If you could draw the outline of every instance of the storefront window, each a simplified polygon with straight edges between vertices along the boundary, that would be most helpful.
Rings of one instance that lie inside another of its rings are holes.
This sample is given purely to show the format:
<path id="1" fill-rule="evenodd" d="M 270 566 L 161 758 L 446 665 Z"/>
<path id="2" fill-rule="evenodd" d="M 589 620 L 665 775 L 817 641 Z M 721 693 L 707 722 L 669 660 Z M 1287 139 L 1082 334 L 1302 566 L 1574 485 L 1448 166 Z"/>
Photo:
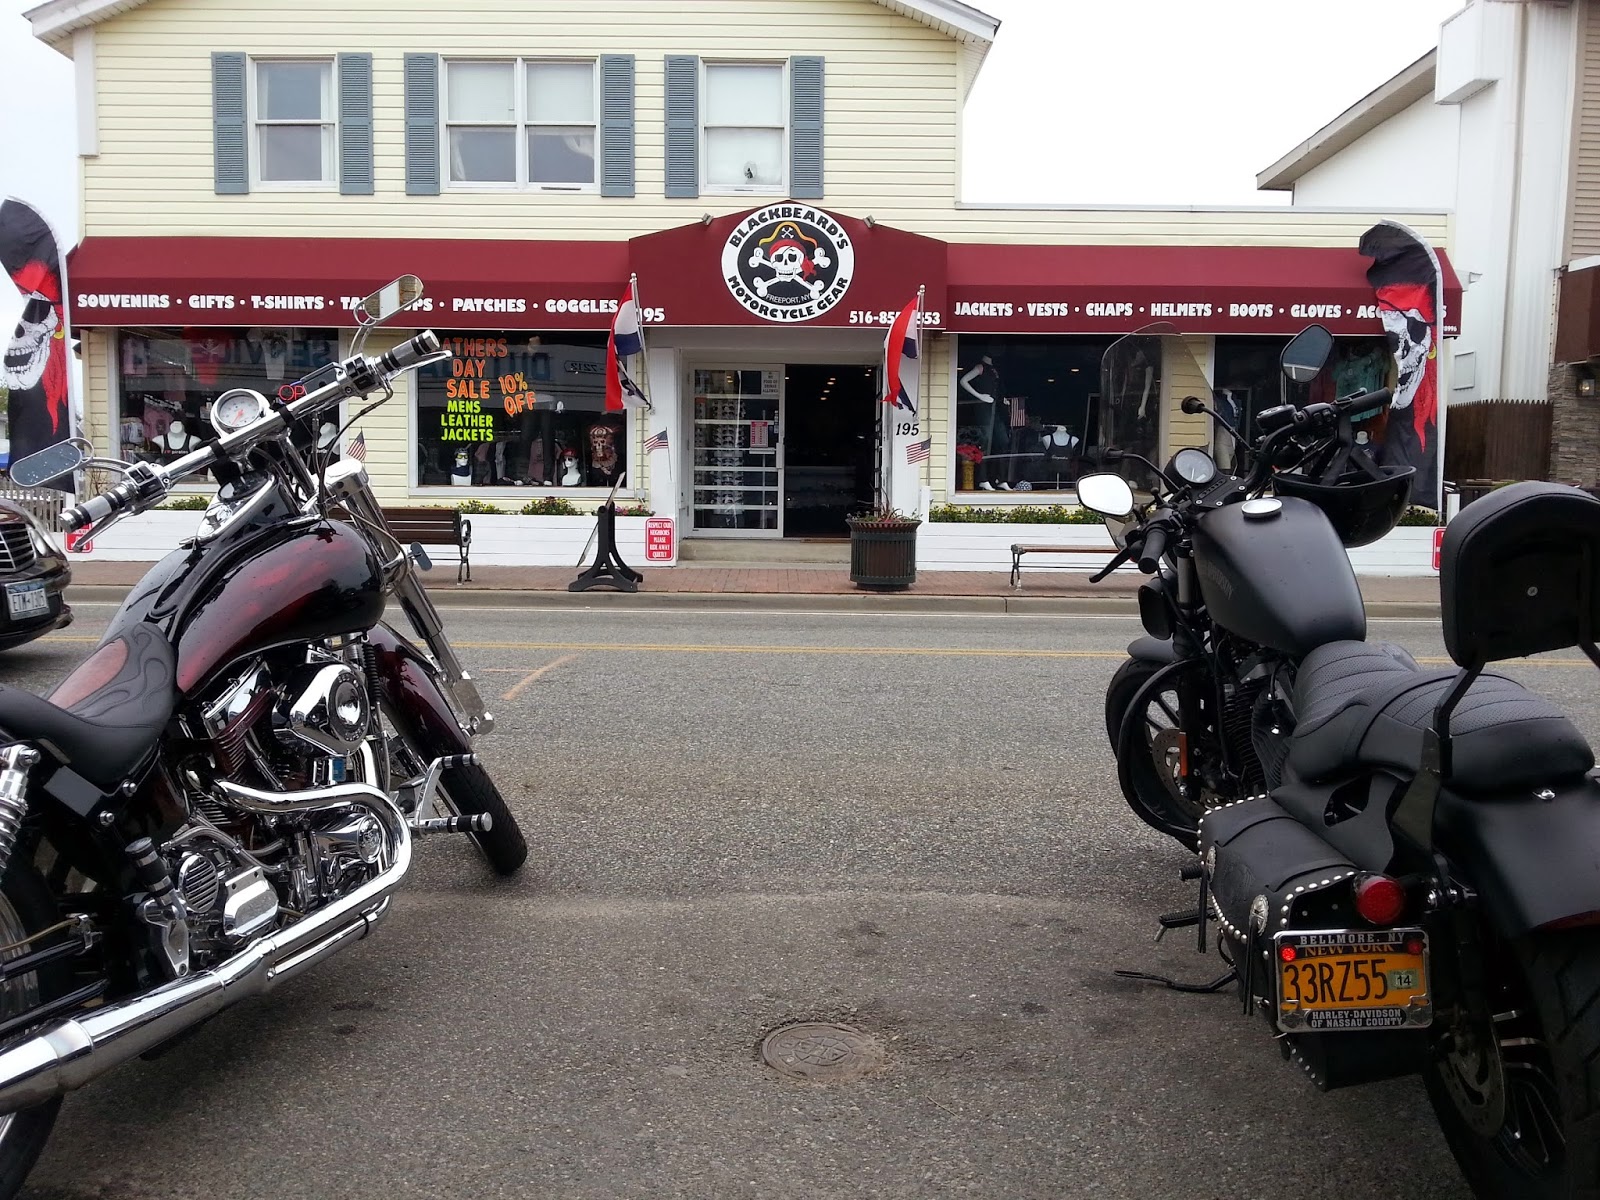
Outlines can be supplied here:
<path id="1" fill-rule="evenodd" d="M 1326 370 L 1308 386 L 1288 383 L 1281 373 L 1279 358 L 1288 339 L 1276 337 L 1220 337 L 1215 338 L 1214 403 L 1217 412 L 1240 430 L 1249 442 L 1257 437 L 1256 417 L 1262 410 L 1286 403 L 1303 404 L 1385 387 L 1389 379 L 1394 359 L 1383 337 L 1339 337 Z M 1236 457 L 1231 438 L 1219 428 L 1214 433 L 1213 452 L 1223 469 L 1231 468 Z"/>
<path id="2" fill-rule="evenodd" d="M 964 336 L 959 337 L 955 388 L 956 490 L 962 492 L 1070 492 L 1080 474 L 1095 469 L 1094 458 L 1099 449 L 1100 360 L 1113 339 L 1085 337 Z M 1153 393 L 1159 398 L 1159 375 Z"/>
<path id="3" fill-rule="evenodd" d="M 118 439 L 121 457 L 130 460 L 169 462 L 217 437 L 209 420 L 212 402 L 226 390 L 245 386 L 273 396 L 280 387 L 337 358 L 338 342 L 335 330 L 267 329 L 140 328 L 118 331 Z"/>
<path id="4" fill-rule="evenodd" d="M 605 335 L 577 333 L 543 334 L 497 331 L 444 336 L 441 341 L 452 357 L 417 373 L 415 392 L 416 486 L 534 486 L 607 488 L 626 479 L 625 414 L 605 412 Z"/>

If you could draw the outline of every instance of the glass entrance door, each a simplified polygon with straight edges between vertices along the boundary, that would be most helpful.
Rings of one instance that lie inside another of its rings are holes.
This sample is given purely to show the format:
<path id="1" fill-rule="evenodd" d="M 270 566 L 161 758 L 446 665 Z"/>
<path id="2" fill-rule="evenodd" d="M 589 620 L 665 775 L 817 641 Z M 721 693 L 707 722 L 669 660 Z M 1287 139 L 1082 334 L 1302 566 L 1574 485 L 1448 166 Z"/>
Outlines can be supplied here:
<path id="1" fill-rule="evenodd" d="M 783 369 L 779 367 L 711 368 L 695 368 L 690 372 L 693 401 L 693 527 L 696 533 L 744 536 L 781 536 L 782 461 L 780 435 L 783 395 Z"/>

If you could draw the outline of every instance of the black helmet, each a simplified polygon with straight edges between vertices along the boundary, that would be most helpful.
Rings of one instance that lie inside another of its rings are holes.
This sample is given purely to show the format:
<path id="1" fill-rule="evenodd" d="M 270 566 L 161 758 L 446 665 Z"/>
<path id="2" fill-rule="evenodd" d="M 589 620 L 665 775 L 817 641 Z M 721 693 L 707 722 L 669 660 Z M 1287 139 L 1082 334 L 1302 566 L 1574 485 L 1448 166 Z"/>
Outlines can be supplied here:
<path id="1" fill-rule="evenodd" d="M 1329 519 L 1344 546 L 1359 547 L 1380 539 L 1393 529 L 1404 513 L 1410 500 L 1415 468 L 1410 466 L 1384 466 L 1381 478 L 1375 479 L 1362 472 L 1348 471 L 1336 484 L 1317 483 L 1302 475 L 1282 473 L 1273 475 L 1273 488 L 1278 495 L 1298 497 L 1317 505 Z"/>

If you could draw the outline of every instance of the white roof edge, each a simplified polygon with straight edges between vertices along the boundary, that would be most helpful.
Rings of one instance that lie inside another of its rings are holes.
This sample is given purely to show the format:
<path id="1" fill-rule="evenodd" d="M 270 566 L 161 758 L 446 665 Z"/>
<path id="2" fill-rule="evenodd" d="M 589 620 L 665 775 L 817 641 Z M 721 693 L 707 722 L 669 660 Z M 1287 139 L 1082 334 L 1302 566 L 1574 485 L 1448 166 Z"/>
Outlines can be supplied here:
<path id="1" fill-rule="evenodd" d="M 1433 92 L 1437 50 L 1432 49 L 1358 101 L 1270 166 L 1258 173 L 1256 183 L 1258 190 L 1291 190 L 1297 179 L 1350 145 L 1385 121 Z"/>
<path id="2" fill-rule="evenodd" d="M 980 43 L 984 48 L 993 43 L 1000 25 L 999 20 L 959 0 L 873 0 L 878 4 L 938 30 L 959 41 Z M 146 0 L 49 0 L 23 14 L 30 21 L 34 37 L 58 46 L 77 30 L 89 27 L 121 12 L 141 6 Z"/>

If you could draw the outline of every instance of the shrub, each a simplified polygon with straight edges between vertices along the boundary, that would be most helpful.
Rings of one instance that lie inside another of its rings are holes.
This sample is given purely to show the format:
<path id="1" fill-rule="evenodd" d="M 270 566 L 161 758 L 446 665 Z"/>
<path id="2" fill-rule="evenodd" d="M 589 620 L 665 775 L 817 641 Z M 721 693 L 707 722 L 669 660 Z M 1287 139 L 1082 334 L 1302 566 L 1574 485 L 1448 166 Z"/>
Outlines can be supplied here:
<path id="1" fill-rule="evenodd" d="M 569 501 L 562 497 L 546 496 L 529 501 L 519 511 L 521 515 L 538 516 L 573 516 L 582 515 L 579 509 Z"/>
<path id="2" fill-rule="evenodd" d="M 160 511 L 202 511 L 210 505 L 210 497 L 199 495 L 183 495 L 157 506 Z"/>
<path id="3" fill-rule="evenodd" d="M 456 512 L 466 515 L 494 515 L 504 512 L 498 505 L 485 501 L 473 499 L 458 502 L 454 507 Z"/>
<path id="4" fill-rule="evenodd" d="M 946 523 L 995 523 L 1080 524 L 1096 525 L 1103 523 L 1103 517 L 1089 509 L 1079 506 L 1056 505 L 1044 506 L 1015 506 L 999 508 L 980 508 L 963 505 L 946 504 L 932 507 L 928 515 L 929 522 Z"/>

